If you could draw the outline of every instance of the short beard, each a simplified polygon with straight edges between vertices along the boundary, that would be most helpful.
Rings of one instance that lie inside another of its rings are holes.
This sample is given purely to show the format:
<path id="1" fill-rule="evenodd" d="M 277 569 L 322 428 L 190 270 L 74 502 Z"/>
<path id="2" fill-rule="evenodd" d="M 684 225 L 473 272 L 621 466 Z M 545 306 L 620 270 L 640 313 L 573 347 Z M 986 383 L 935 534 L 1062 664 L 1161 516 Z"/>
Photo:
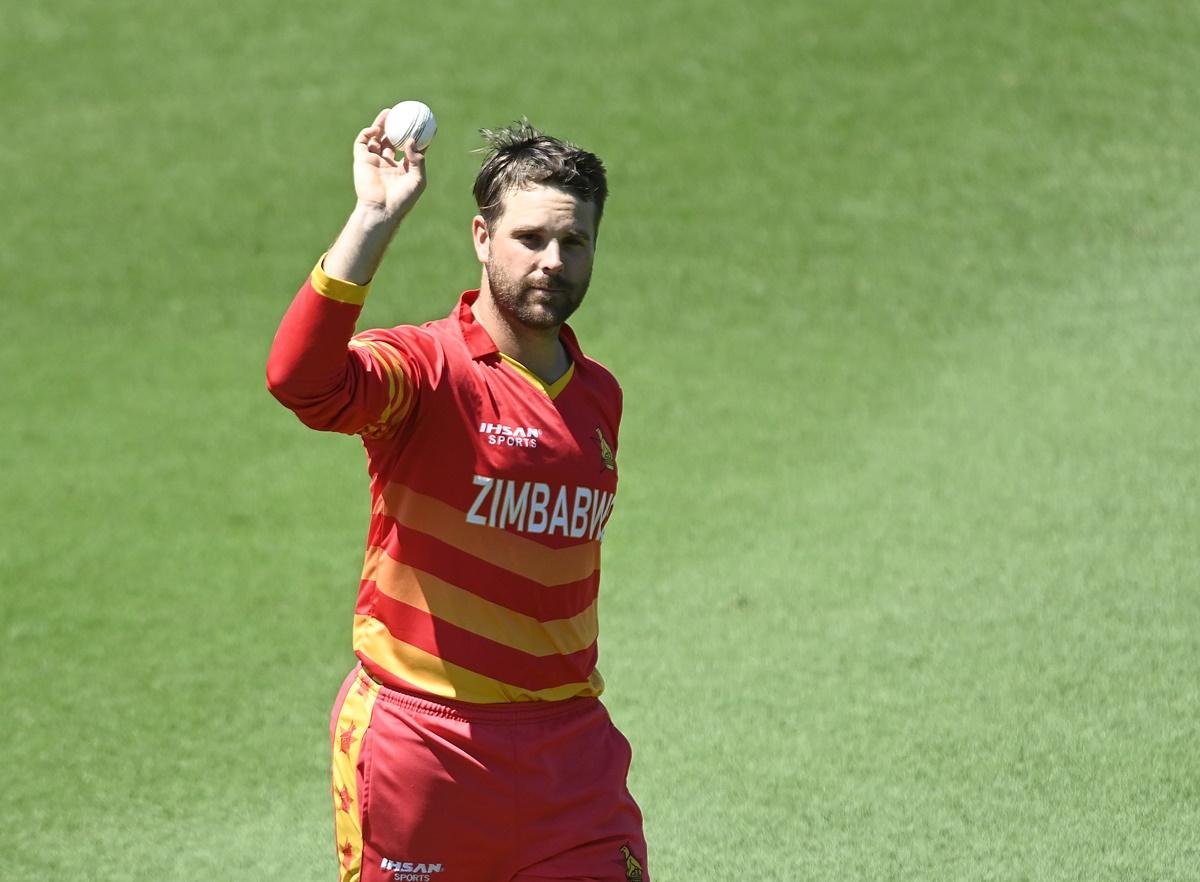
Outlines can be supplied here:
<path id="1" fill-rule="evenodd" d="M 489 259 L 485 267 L 492 300 L 503 315 L 525 327 L 536 330 L 550 330 L 563 324 L 577 309 L 586 295 L 590 280 L 590 274 L 577 284 L 555 281 L 550 284 L 557 286 L 549 291 L 534 288 L 524 281 L 514 280 Z"/>

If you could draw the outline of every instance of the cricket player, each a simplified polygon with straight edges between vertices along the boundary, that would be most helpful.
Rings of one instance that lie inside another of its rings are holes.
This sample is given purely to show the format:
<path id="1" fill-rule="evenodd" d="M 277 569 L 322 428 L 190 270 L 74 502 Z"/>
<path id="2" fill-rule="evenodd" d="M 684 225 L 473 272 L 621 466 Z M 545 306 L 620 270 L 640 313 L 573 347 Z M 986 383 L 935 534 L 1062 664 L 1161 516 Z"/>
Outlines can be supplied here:
<path id="1" fill-rule="evenodd" d="M 491 148 L 474 185 L 473 248 L 482 267 L 480 288 L 463 293 L 446 319 L 355 334 L 356 321 L 389 242 L 426 187 L 426 158 L 410 139 L 397 153 L 384 139 L 385 110 L 357 136 L 352 153 L 356 205 L 339 236 L 303 284 L 280 324 L 267 365 L 268 389 L 309 427 L 361 436 L 370 475 L 371 521 L 352 629 L 357 662 L 336 699 L 331 726 L 336 841 L 343 882 L 548 882 L 552 880 L 648 882 L 641 814 L 625 785 L 631 751 L 598 699 L 604 683 L 596 668 L 600 548 L 616 491 L 621 390 L 609 371 L 584 353 L 566 321 L 582 302 L 588 287 L 607 190 L 604 166 L 596 156 L 521 123 L 484 134 Z"/>

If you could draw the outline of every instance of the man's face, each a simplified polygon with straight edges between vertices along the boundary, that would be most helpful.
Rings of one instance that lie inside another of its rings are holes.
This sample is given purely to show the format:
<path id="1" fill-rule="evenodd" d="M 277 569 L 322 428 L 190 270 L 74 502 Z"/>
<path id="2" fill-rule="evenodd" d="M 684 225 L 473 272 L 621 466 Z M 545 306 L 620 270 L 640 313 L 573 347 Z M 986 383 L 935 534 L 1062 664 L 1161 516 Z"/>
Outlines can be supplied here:
<path id="1" fill-rule="evenodd" d="M 509 320 L 534 329 L 550 329 L 562 324 L 580 305 L 588 289 L 595 250 L 595 205 L 556 188 L 540 186 L 510 192 L 505 196 L 502 213 L 489 228 L 480 217 L 475 218 L 474 235 L 477 255 L 485 267 L 492 298 L 499 309 Z"/>

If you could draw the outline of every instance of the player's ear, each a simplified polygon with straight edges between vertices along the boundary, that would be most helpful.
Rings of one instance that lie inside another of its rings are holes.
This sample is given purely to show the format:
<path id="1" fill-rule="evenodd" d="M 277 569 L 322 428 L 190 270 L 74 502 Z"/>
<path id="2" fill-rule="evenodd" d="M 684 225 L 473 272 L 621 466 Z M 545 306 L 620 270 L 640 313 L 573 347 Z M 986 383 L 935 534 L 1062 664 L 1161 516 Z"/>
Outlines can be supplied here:
<path id="1" fill-rule="evenodd" d="M 476 215 L 472 222 L 472 233 L 473 245 L 479 262 L 486 265 L 490 254 L 490 234 L 486 220 L 482 216 Z"/>

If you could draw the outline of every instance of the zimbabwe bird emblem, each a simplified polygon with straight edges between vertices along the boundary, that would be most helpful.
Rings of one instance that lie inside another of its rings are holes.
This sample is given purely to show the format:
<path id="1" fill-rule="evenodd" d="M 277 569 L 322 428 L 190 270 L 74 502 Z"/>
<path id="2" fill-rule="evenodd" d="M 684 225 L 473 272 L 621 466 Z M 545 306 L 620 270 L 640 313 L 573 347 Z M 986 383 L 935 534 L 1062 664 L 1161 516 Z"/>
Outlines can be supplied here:
<path id="1" fill-rule="evenodd" d="M 620 850 L 625 860 L 625 871 L 627 882 L 643 882 L 644 872 L 642 866 L 638 860 L 634 857 L 628 844 L 622 846 Z"/>
<path id="2" fill-rule="evenodd" d="M 605 468 L 609 470 L 615 470 L 615 456 L 612 450 L 604 436 L 601 429 L 598 426 L 595 431 L 595 437 L 599 445 L 601 457 Z"/>

